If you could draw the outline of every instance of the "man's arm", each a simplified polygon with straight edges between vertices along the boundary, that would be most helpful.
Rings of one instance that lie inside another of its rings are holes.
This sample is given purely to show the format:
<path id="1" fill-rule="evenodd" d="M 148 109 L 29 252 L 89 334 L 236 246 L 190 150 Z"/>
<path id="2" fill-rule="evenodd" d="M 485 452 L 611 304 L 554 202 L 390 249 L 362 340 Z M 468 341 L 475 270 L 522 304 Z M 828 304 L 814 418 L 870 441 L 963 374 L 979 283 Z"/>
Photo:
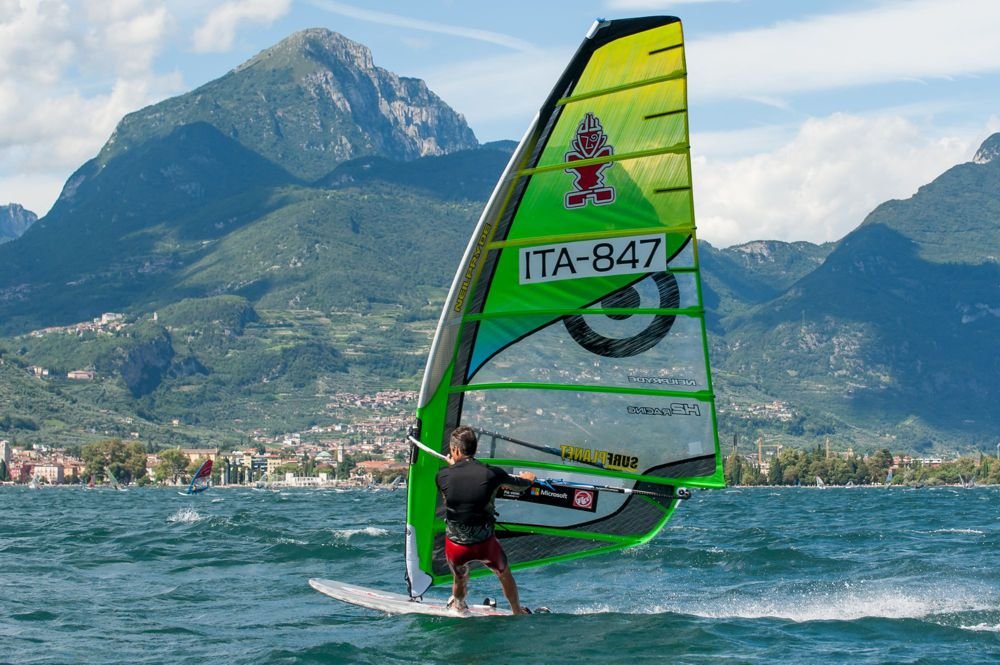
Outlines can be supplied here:
<path id="1" fill-rule="evenodd" d="M 527 471 L 523 471 L 516 477 L 506 473 L 506 471 L 500 470 L 502 474 L 500 487 L 513 490 L 518 490 L 523 491 L 529 488 L 533 483 L 536 477 L 534 473 Z"/>

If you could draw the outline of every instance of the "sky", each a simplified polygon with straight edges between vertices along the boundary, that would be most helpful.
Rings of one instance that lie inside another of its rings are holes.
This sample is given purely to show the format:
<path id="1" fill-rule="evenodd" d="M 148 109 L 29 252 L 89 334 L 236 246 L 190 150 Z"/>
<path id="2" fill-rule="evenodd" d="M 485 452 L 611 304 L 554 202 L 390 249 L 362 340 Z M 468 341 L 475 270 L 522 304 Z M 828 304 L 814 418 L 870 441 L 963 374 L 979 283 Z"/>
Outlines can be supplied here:
<path id="1" fill-rule="evenodd" d="M 375 64 L 398 75 L 419 78 L 466 119 L 479 140 L 519 139 L 595 19 L 667 14 L 682 18 L 685 33 L 695 205 L 699 237 L 721 247 L 756 240 L 835 242 L 856 227 L 883 200 L 907 198 L 951 166 L 972 160 L 978 146 L 1000 127 L 1000 3 L 995 0 L 587 0 L 194 0 L 0 0 L 0 204 L 19 203 L 41 216 L 49 210 L 70 174 L 99 151 L 123 115 L 213 80 L 297 30 L 325 26 L 371 48 Z"/>

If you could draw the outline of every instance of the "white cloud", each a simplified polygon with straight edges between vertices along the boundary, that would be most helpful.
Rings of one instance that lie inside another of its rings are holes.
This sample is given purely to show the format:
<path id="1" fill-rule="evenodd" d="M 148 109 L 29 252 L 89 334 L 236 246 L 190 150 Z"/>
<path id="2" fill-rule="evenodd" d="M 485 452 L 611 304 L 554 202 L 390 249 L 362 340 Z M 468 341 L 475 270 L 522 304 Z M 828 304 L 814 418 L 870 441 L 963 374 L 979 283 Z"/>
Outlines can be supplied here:
<path id="1" fill-rule="evenodd" d="M 171 27 L 170 17 L 160 0 L 123 0 L 111 3 L 100 0 L 86 0 L 81 11 L 69 2 L 42 0 L 4 5 L 0 18 L 0 197 L 24 204 L 41 215 L 47 212 L 69 173 L 96 154 L 123 115 L 182 87 L 179 75 L 158 76 L 152 72 L 153 63 Z"/>
<path id="2" fill-rule="evenodd" d="M 310 4 L 329 12 L 382 25 L 407 28 L 419 31 L 450 35 L 500 45 L 517 51 L 534 52 L 539 50 L 529 42 L 501 33 L 431 21 L 416 19 L 401 15 L 369 10 L 330 0 L 311 0 Z"/>
<path id="3" fill-rule="evenodd" d="M 103 0 L 90 0 L 87 4 L 87 16 L 90 27 L 85 38 L 86 51 L 91 65 L 99 69 L 110 67 L 120 76 L 127 77 L 133 76 L 142 77 L 149 73 L 154 59 L 159 52 L 171 25 L 170 15 L 160 2 L 147 2 L 143 0 L 120 0 L 114 3 Z"/>
<path id="4" fill-rule="evenodd" d="M 897 115 L 865 117 L 837 113 L 824 118 L 814 118 L 804 123 L 794 137 L 776 148 L 750 156 L 727 160 L 696 153 L 693 161 L 696 211 L 701 237 L 721 247 L 757 239 L 836 241 L 858 226 L 874 207 L 891 198 L 905 198 L 952 166 L 969 160 L 990 129 L 931 131 Z M 692 145 L 702 144 L 699 136 L 694 136 Z M 744 131 L 740 140 L 748 140 Z M 708 144 L 721 138 L 718 134 Z"/>
<path id="5" fill-rule="evenodd" d="M 954 0 L 946 3 L 924 0 L 917 2 L 897 2 L 862 11 L 781 22 L 772 27 L 718 35 L 689 42 L 687 50 L 691 97 L 697 99 L 782 94 L 897 81 L 977 74 L 1000 71 L 1000 48 L 996 47 L 1000 29 L 1000 4 L 992 0 Z"/>
<path id="6" fill-rule="evenodd" d="M 70 7 L 64 2 L 41 1 L 37 2 L 15 3 L 5 7 L 0 17 L 0 80 L 6 84 L 14 77 L 17 84 L 49 85 L 59 81 L 63 71 L 73 60 L 77 50 L 71 35 L 72 19 Z"/>
<path id="7" fill-rule="evenodd" d="M 252 23 L 268 25 L 287 14 L 291 5 L 291 0 L 231 0 L 213 9 L 193 35 L 193 47 L 196 52 L 225 52 L 231 48 L 237 31 L 241 23 Z"/>

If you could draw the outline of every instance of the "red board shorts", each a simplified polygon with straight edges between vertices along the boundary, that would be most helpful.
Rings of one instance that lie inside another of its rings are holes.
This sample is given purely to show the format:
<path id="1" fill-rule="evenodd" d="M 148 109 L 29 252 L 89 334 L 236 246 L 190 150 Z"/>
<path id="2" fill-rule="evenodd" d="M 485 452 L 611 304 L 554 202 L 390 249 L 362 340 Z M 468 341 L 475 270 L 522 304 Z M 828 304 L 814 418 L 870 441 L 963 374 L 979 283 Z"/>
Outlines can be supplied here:
<path id="1" fill-rule="evenodd" d="M 496 536 L 492 535 L 487 540 L 471 545 L 456 544 L 446 537 L 445 542 L 445 555 L 453 574 L 458 575 L 464 575 L 468 573 L 468 564 L 474 561 L 480 561 L 494 572 L 500 574 L 506 571 L 508 566 L 507 558 Z"/>

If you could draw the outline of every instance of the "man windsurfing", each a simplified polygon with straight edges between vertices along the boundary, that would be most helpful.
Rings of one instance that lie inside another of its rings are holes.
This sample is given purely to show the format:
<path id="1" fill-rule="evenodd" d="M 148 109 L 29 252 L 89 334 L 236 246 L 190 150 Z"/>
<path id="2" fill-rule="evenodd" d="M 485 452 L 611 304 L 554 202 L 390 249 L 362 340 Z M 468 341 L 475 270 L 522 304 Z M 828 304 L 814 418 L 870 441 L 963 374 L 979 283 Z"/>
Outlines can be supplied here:
<path id="1" fill-rule="evenodd" d="M 529 614 L 530 610 L 520 605 L 517 585 L 509 568 L 506 555 L 494 532 L 496 513 L 494 509 L 495 496 L 500 487 L 522 492 L 530 487 L 535 478 L 532 472 L 523 472 L 516 478 L 502 469 L 484 464 L 474 458 L 479 441 L 475 432 L 471 427 L 462 426 L 455 429 L 450 436 L 449 465 L 437 472 L 436 483 L 444 498 L 446 513 L 445 555 L 453 576 L 452 594 L 447 607 L 459 613 L 467 610 L 466 598 L 470 562 L 479 560 L 497 575 L 513 614 Z"/>

